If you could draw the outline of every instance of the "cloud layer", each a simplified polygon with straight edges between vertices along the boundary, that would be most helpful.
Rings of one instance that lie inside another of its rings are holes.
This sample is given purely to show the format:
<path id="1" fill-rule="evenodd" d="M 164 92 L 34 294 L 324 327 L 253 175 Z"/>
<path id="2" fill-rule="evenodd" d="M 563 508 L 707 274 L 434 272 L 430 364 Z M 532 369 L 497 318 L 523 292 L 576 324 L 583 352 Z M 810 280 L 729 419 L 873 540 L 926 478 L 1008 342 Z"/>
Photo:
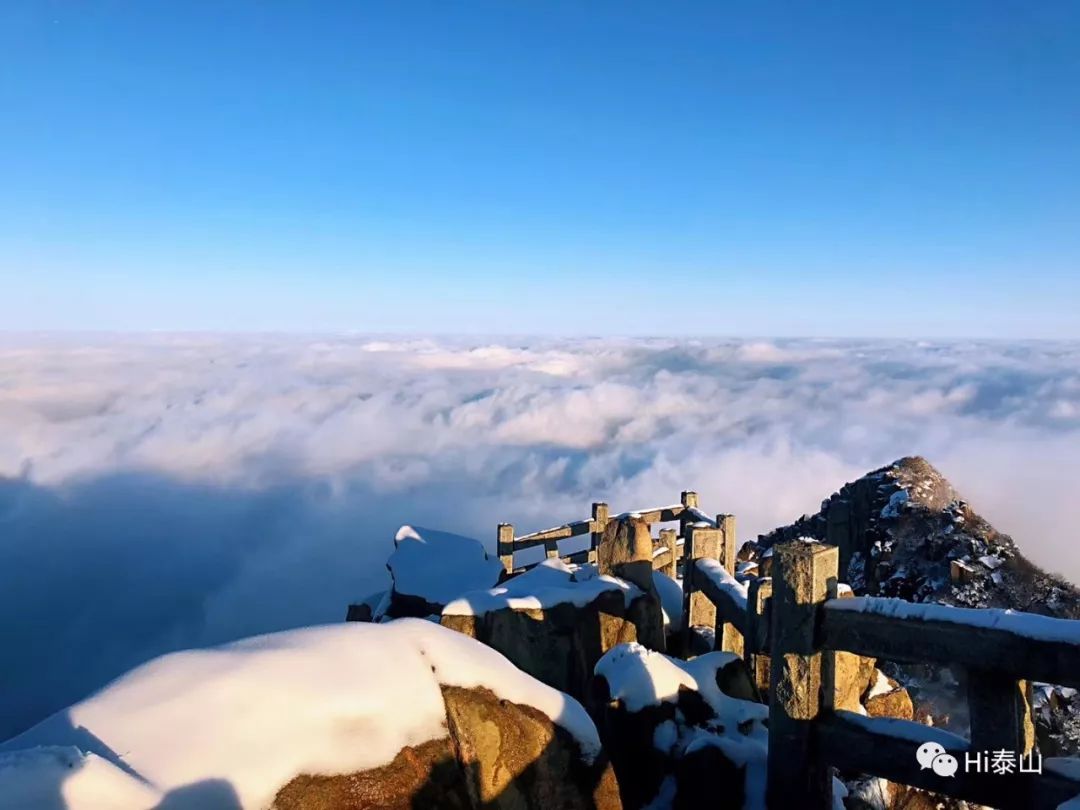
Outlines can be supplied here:
<path id="1" fill-rule="evenodd" d="M 491 539 L 497 522 L 510 521 L 524 531 L 587 515 L 590 500 L 604 498 L 617 510 L 675 500 L 682 488 L 698 489 L 706 510 L 736 512 L 744 539 L 812 511 L 840 484 L 904 454 L 925 454 L 999 528 L 1010 533 L 1036 562 L 1080 581 L 1080 554 L 1070 542 L 1080 520 L 1074 485 L 1080 470 L 1080 352 L 1079 344 L 778 341 L 372 339 L 361 337 L 204 336 L 92 337 L 4 337 L 0 343 L 0 610 L 0 739 L 157 653 L 284 627 L 341 619 L 347 602 L 382 587 L 394 530 L 408 521 Z"/>

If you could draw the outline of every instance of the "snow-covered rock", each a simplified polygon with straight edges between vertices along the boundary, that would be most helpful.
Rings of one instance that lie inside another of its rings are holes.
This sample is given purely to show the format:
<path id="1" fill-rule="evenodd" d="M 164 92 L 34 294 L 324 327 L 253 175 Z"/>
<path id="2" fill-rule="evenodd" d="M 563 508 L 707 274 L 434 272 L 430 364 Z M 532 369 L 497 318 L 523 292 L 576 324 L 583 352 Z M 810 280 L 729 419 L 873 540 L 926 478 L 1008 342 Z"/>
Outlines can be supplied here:
<path id="1" fill-rule="evenodd" d="M 617 593 L 627 605 L 642 592 L 631 584 L 615 577 L 599 575 L 595 565 L 571 565 L 557 558 L 546 560 L 525 572 L 512 577 L 497 587 L 472 590 L 462 593 L 446 605 L 442 611 L 443 616 L 478 616 L 494 611 L 506 609 L 521 610 L 546 610 L 561 604 L 583 607 L 605 593 Z"/>
<path id="2" fill-rule="evenodd" d="M 1012 538 L 998 531 L 971 507 L 936 468 L 921 457 L 905 457 L 845 485 L 823 502 L 821 510 L 745 545 L 739 559 L 765 564 L 774 545 L 808 535 L 840 547 L 841 579 L 846 579 L 858 595 L 894 597 L 904 601 L 888 609 L 923 616 L 923 606 L 907 607 L 909 603 L 938 603 L 968 608 L 994 608 L 998 611 L 978 611 L 977 621 L 1009 624 L 1018 620 L 1002 612 L 1009 609 L 1067 619 L 1080 619 L 1080 591 L 1075 586 L 1038 568 L 1025 558 Z M 961 731 L 967 718 L 954 708 L 965 703 L 955 687 L 924 667 L 905 665 L 891 668 L 889 674 L 909 689 L 915 711 L 942 719 L 957 718 Z M 1039 740 L 1070 754 L 1080 754 L 1080 709 L 1063 702 L 1035 715 Z M 1036 628 L 1049 625 L 1037 618 L 1021 620 Z"/>
<path id="3" fill-rule="evenodd" d="M 443 625 L 494 647 L 525 672 L 587 703 L 590 699 L 593 668 L 603 654 L 617 644 L 639 639 L 639 627 L 655 615 L 642 609 L 647 595 L 634 585 L 614 577 L 599 575 L 595 565 L 569 565 L 555 558 L 507 580 L 495 588 L 467 593 L 446 606 L 440 619 Z M 658 626 L 652 635 L 663 632 Z"/>
<path id="4" fill-rule="evenodd" d="M 174 653 L 143 665 L 86 700 L 59 713 L 0 747 L 0 797 L 27 796 L 25 807 L 66 807 L 73 810 L 150 808 L 167 799 L 169 808 L 267 808 L 278 798 L 288 807 L 305 808 L 304 798 L 329 789 L 327 779 L 367 780 L 367 788 L 389 790 L 394 783 L 369 779 L 390 773 L 403 751 L 472 751 L 476 761 L 451 768 L 452 777 L 484 797 L 500 787 L 498 772 L 512 776 L 538 764 L 521 758 L 549 756 L 582 776 L 582 807 L 593 806 L 591 792 L 601 786 L 611 794 L 614 785 L 601 760 L 598 733 L 580 703 L 522 673 L 495 651 L 427 621 L 406 619 L 386 624 L 349 623 L 271 634 L 212 649 Z M 477 739 L 484 722 L 505 732 L 490 739 Z M 409 807 L 410 795 L 403 795 L 385 805 Z M 53 804 L 38 802 L 40 796 L 53 797 Z"/>
<path id="5" fill-rule="evenodd" d="M 499 558 L 488 556 L 481 541 L 448 532 L 406 525 L 400 528 L 395 537 L 395 549 L 386 563 L 394 582 L 386 612 L 391 617 L 437 615 L 444 606 L 466 592 L 490 588 L 497 583 L 503 570 Z"/>
<path id="6" fill-rule="evenodd" d="M 763 807 L 767 751 L 767 707 L 756 700 L 753 687 L 740 657 L 728 652 L 711 652 L 685 662 L 647 649 L 638 644 L 623 644 L 609 651 L 596 665 L 597 689 L 602 695 L 604 736 L 628 806 L 723 807 Z"/>

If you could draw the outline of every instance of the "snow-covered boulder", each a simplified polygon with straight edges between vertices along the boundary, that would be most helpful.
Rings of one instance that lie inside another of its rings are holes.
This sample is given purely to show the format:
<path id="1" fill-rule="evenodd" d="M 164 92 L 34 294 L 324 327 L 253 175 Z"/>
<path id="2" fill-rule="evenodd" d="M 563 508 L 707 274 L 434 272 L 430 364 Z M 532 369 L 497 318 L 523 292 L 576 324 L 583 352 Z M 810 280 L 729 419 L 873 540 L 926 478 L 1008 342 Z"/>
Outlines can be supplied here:
<path id="1" fill-rule="evenodd" d="M 741 658 L 729 652 L 712 652 L 684 662 L 634 644 L 624 644 L 609 651 L 596 665 L 596 687 L 604 707 L 601 733 L 614 765 L 626 808 L 657 807 L 763 807 L 767 751 L 767 707 L 754 699 L 754 688 Z"/>
<path id="2" fill-rule="evenodd" d="M 395 549 L 386 563 L 393 580 L 389 602 L 384 611 L 391 618 L 410 616 L 421 617 L 439 614 L 444 606 L 466 592 L 490 588 L 498 582 L 503 569 L 499 558 L 488 556 L 481 541 L 448 532 L 406 525 L 400 528 L 395 537 Z"/>
<path id="3" fill-rule="evenodd" d="M 442 614 L 442 624 L 495 648 L 521 669 L 548 684 L 584 701 L 590 699 L 593 668 L 603 654 L 617 644 L 638 640 L 638 624 L 652 617 L 659 623 L 660 618 L 642 610 L 644 595 L 639 588 L 623 580 L 599 574 L 595 565 L 569 565 L 558 559 L 550 559 L 494 588 L 468 593 L 448 604 Z"/>
<path id="4" fill-rule="evenodd" d="M 99 692 L 0 746 L 0 794 L 4 807 L 130 810 L 158 807 L 205 810 L 372 808 L 409 810 L 440 807 L 619 808 L 617 787 L 602 754 L 596 728 L 578 702 L 521 672 L 495 651 L 428 621 L 406 619 L 386 624 L 349 623 L 267 635 L 208 650 L 173 653 L 143 665 Z"/>

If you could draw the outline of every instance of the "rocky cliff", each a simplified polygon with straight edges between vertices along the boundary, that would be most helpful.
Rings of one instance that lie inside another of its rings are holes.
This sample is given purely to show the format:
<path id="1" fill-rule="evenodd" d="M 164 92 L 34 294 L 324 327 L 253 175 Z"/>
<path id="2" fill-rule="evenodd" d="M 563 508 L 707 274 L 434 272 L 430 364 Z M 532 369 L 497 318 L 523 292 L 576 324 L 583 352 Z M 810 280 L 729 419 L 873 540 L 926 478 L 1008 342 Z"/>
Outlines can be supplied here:
<path id="1" fill-rule="evenodd" d="M 800 537 L 811 537 L 840 547 L 842 573 L 857 594 L 892 596 L 914 601 L 931 601 L 961 606 L 1008 608 L 1066 618 L 1080 618 L 1080 590 L 1060 577 L 1045 572 L 1025 558 L 1012 538 L 996 530 L 970 506 L 935 467 L 921 457 L 905 457 L 847 484 L 823 502 L 820 511 L 774 531 L 743 547 L 744 560 L 761 556 L 776 543 Z"/>
<path id="2" fill-rule="evenodd" d="M 890 596 L 917 602 L 934 602 L 972 608 L 1004 608 L 1070 619 L 1080 618 L 1080 591 L 1064 579 L 1039 568 L 1024 556 L 1016 542 L 979 515 L 938 470 L 922 457 L 905 457 L 847 484 L 822 502 L 820 510 L 744 545 L 739 558 L 766 571 L 771 548 L 778 543 L 806 536 L 840 547 L 840 570 L 856 594 Z M 966 673 L 928 666 L 900 666 L 883 663 L 883 668 L 911 691 L 917 715 L 962 733 L 966 732 L 966 701 L 961 699 Z M 1080 754 L 1080 702 L 1074 690 L 1036 683 L 1032 696 L 1040 748 L 1048 756 Z"/>

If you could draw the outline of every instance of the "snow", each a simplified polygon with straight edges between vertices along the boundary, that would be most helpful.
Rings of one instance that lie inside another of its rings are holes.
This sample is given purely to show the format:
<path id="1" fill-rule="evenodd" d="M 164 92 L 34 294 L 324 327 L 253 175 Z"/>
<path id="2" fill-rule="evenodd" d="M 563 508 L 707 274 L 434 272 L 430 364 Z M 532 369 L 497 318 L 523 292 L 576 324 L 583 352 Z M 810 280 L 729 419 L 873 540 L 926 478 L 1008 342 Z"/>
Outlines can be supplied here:
<path id="1" fill-rule="evenodd" d="M 159 791 L 125 772 L 96 754 L 85 754 L 73 746 L 44 747 L 0 753 L 0 794 L 3 798 L 3 806 L 14 809 L 72 807 L 78 810 L 112 810 L 116 808 L 153 808 L 164 798 Z"/>
<path id="2" fill-rule="evenodd" d="M 604 592 L 616 590 L 622 593 L 626 605 L 642 594 L 641 590 L 629 583 L 610 576 L 598 574 L 594 565 L 569 565 L 558 558 L 546 560 L 524 573 L 511 578 L 498 587 L 468 592 L 453 600 L 444 608 L 443 615 L 480 615 L 500 609 L 539 610 L 566 603 L 581 607 L 593 601 Z"/>
<path id="3" fill-rule="evenodd" d="M 646 513 L 652 512 L 671 511 L 676 511 L 683 510 L 682 503 L 672 504 L 641 509 L 620 513 L 609 518 L 611 520 L 621 520 L 637 518 Z"/>
<path id="4" fill-rule="evenodd" d="M 905 490 L 900 490 L 892 494 L 886 506 L 880 512 L 882 518 L 895 518 L 899 517 L 901 508 L 908 503 L 909 497 L 909 493 Z"/>
<path id="5" fill-rule="evenodd" d="M 711 581 L 718 588 L 725 593 L 742 609 L 746 609 L 748 597 L 748 589 L 746 585 L 737 581 L 722 565 L 718 560 L 707 558 L 696 559 L 697 570 Z"/>
<path id="6" fill-rule="evenodd" d="M 518 541 L 525 541 L 532 540 L 541 536 L 563 531 L 572 527 L 584 526 L 587 524 L 591 524 L 591 520 L 582 520 L 543 529 L 520 536 L 515 539 Z M 560 539 L 570 539 L 568 538 L 557 538 Z"/>
<path id="7" fill-rule="evenodd" d="M 672 752 L 678 741 L 678 725 L 672 720 L 667 720 L 658 724 L 654 731 L 653 740 L 653 746 L 657 749 L 665 753 Z"/>
<path id="8" fill-rule="evenodd" d="M 622 701 L 627 710 L 634 712 L 640 711 L 646 707 L 677 698 L 679 688 L 696 689 L 697 683 L 681 663 L 660 653 L 648 650 L 639 644 L 619 644 L 610 650 L 597 662 L 594 672 L 607 680 L 611 697 Z"/>
<path id="9" fill-rule="evenodd" d="M 687 754 L 706 746 L 712 746 L 720 749 L 728 760 L 737 766 L 745 768 L 744 783 L 745 789 L 744 810 L 765 810 L 765 800 L 767 781 L 767 768 L 768 752 L 767 733 L 760 734 L 755 737 L 745 736 L 736 733 L 716 734 L 701 731 L 685 749 Z"/>
<path id="10" fill-rule="evenodd" d="M 681 629 L 683 620 L 683 605 L 684 599 L 682 587 L 679 582 L 659 571 L 653 571 L 653 578 L 654 585 L 660 598 L 664 619 L 665 630 L 672 632 Z"/>
<path id="11" fill-rule="evenodd" d="M 977 628 L 994 629 L 1012 633 L 1026 638 L 1075 645 L 1080 645 L 1080 621 L 1054 618 L 1040 615 L 999 609 L 980 609 L 962 608 L 931 603 L 914 603 L 894 598 L 866 597 L 829 600 L 826 604 L 827 609 L 851 611 L 911 620 L 947 622 Z"/>
<path id="12" fill-rule="evenodd" d="M 887 676 L 880 670 L 876 670 L 876 679 L 873 685 L 867 694 L 865 699 L 868 699 L 887 694 L 894 691 L 895 687 L 890 682 Z"/>
<path id="13" fill-rule="evenodd" d="M 620 700 L 627 711 L 636 712 L 650 706 L 677 700 L 680 688 L 696 691 L 717 715 L 703 727 L 670 720 L 658 725 L 652 741 L 655 747 L 677 757 L 680 751 L 685 755 L 706 746 L 718 747 L 737 767 L 745 766 L 745 808 L 764 808 L 768 744 L 767 718 L 769 708 L 762 704 L 736 699 L 725 694 L 717 686 L 717 671 L 740 657 L 728 652 L 711 652 L 687 661 L 671 658 L 658 652 L 651 651 L 636 643 L 617 645 L 596 664 L 595 674 L 606 679 L 612 699 Z"/>
<path id="14" fill-rule="evenodd" d="M 0 797 L 18 789 L 24 794 L 59 783 L 69 810 L 98 810 L 97 795 L 116 786 L 110 810 L 133 810 L 157 803 L 144 801 L 148 791 L 162 795 L 214 779 L 227 781 L 243 810 L 267 807 L 279 789 L 297 775 L 349 773 L 381 766 L 392 760 L 402 748 L 445 737 L 445 708 L 439 686 L 486 687 L 505 700 L 534 707 L 575 736 L 587 761 L 601 750 L 595 727 L 579 703 L 521 672 L 495 651 L 467 637 L 424 620 L 404 619 L 386 624 L 344 623 L 261 636 L 218 648 L 169 654 L 139 667 L 96 694 L 0 746 Z M 67 748 L 10 753 L 36 746 L 77 746 L 86 756 Z M 191 804 L 170 803 L 178 809 L 199 807 L 194 796 Z"/>
<path id="15" fill-rule="evenodd" d="M 832 778 L 833 802 L 833 810 L 845 810 L 846 805 L 844 801 L 848 796 L 849 791 L 846 785 L 839 779 L 835 775 Z"/>
<path id="16" fill-rule="evenodd" d="M 895 718 L 873 718 L 845 710 L 838 710 L 834 713 L 839 717 L 866 730 L 889 735 L 893 737 L 917 743 L 936 742 L 949 751 L 963 751 L 969 748 L 969 741 L 962 737 L 940 729 L 912 721 Z"/>
<path id="17" fill-rule="evenodd" d="M 759 567 L 757 562 L 751 561 L 745 561 L 736 563 L 736 576 L 756 576 Z"/>
<path id="18" fill-rule="evenodd" d="M 692 516 L 693 516 L 696 522 L 695 525 L 705 525 L 711 527 L 716 527 L 716 522 L 714 518 L 710 516 L 699 508 L 695 507 L 689 507 L 686 511 Z"/>
<path id="19" fill-rule="evenodd" d="M 498 581 L 503 569 L 499 559 L 489 557 L 478 540 L 442 531 L 404 525 L 400 528 L 395 537 L 396 548 L 386 563 L 394 579 L 394 589 L 396 593 L 420 597 L 431 603 L 443 605 L 467 591 L 491 587 Z"/>
<path id="20" fill-rule="evenodd" d="M 605 677 L 612 700 L 621 700 L 628 711 L 637 712 L 646 707 L 677 699 L 680 687 L 699 692 L 720 718 L 735 725 L 750 720 L 764 720 L 768 715 L 768 708 L 761 704 L 736 699 L 724 694 L 717 685 L 716 676 L 719 669 L 740 658 L 733 653 L 717 651 L 704 654 L 688 661 L 679 660 L 648 649 L 637 643 L 619 644 L 610 650 L 597 662 L 594 674 Z"/>

